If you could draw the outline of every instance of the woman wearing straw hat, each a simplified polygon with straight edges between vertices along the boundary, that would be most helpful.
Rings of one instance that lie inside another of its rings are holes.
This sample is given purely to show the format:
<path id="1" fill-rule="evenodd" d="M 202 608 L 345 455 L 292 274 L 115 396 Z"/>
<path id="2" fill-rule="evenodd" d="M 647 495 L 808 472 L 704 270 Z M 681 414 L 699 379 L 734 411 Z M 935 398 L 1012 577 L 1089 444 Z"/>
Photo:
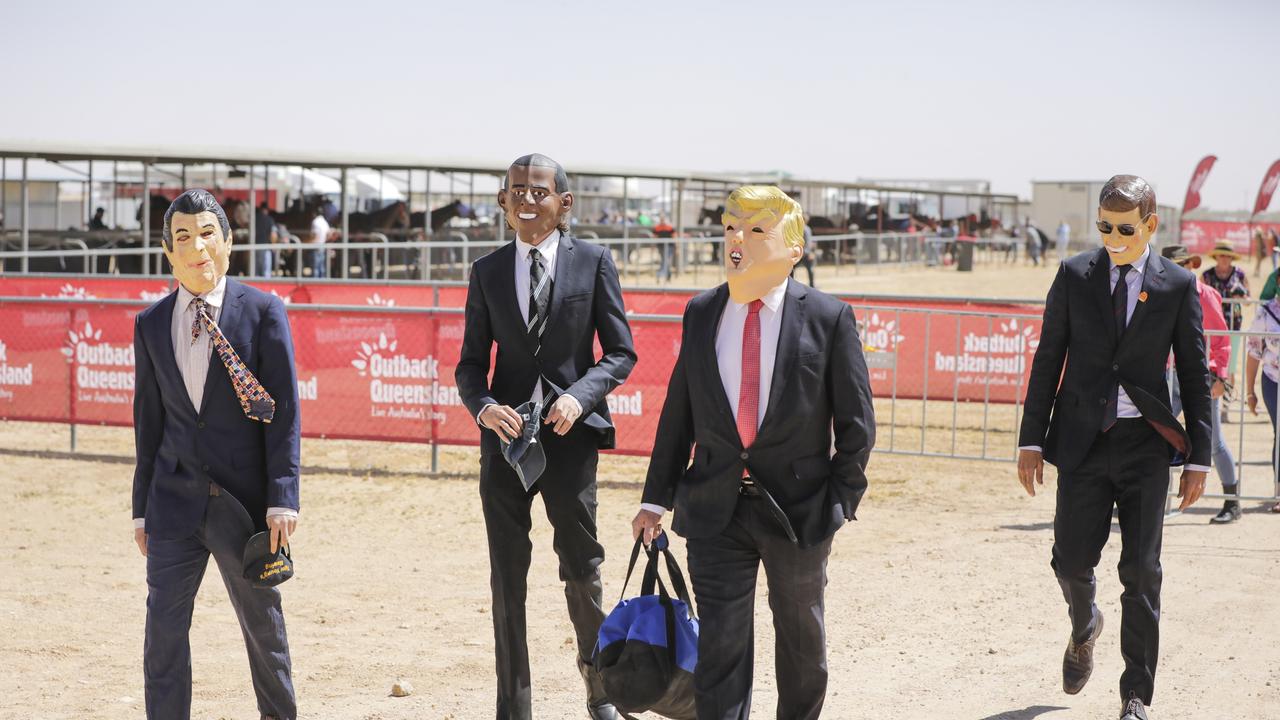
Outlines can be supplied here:
<path id="1" fill-rule="evenodd" d="M 1245 271 L 1234 263 L 1242 258 L 1234 249 L 1230 241 L 1222 240 L 1216 242 L 1209 254 L 1216 264 L 1202 272 L 1201 280 L 1218 292 L 1222 298 L 1222 313 L 1230 330 L 1239 331 L 1243 324 L 1243 307 L 1237 300 L 1251 295 Z M 1234 336 L 1231 349 L 1233 357 L 1240 357 L 1241 349 L 1240 339 Z M 1219 422 L 1227 422 L 1229 418 L 1228 408 L 1229 398 L 1222 405 Z"/>

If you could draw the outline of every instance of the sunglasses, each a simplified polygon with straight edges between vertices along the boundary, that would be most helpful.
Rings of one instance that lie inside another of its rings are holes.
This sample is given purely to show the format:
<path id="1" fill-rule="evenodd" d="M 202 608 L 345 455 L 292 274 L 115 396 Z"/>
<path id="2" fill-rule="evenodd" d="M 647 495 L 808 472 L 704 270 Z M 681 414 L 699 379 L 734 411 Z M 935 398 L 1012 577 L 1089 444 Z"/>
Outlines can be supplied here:
<path id="1" fill-rule="evenodd" d="M 1109 222 L 1104 220 L 1097 220 L 1096 225 L 1102 235 L 1109 235 L 1115 230 L 1119 231 L 1120 235 L 1128 237 L 1133 236 L 1137 230 L 1136 226 L 1132 224 L 1123 224 L 1116 226 Z M 1144 216 L 1143 221 L 1147 220 Z"/>

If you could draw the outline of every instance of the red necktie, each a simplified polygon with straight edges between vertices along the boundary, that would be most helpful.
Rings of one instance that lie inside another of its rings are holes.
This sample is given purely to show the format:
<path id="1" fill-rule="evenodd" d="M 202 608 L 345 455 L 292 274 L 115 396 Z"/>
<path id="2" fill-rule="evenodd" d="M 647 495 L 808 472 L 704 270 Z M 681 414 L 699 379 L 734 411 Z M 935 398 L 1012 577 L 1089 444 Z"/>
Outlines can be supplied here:
<path id="1" fill-rule="evenodd" d="M 759 415 L 760 359 L 760 322 L 759 313 L 763 303 L 757 299 L 749 304 L 748 313 L 743 330 L 742 353 L 742 368 L 737 420 L 737 427 L 743 448 L 749 448 L 756 439 Z"/>

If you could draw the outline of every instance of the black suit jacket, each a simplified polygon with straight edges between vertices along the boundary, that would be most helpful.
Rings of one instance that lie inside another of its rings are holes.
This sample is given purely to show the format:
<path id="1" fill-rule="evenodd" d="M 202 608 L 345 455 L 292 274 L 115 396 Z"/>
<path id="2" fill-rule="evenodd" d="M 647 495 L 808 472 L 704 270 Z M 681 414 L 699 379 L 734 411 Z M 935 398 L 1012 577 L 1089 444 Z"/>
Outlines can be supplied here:
<path id="1" fill-rule="evenodd" d="M 515 288 L 514 271 L 517 255 L 514 241 L 473 263 L 465 311 L 465 334 L 455 377 L 460 395 L 474 418 L 486 404 L 517 406 L 528 401 L 540 375 L 580 401 L 584 415 L 571 432 L 598 432 L 598 448 L 614 448 L 614 431 L 605 396 L 626 380 L 637 359 L 626 315 L 618 275 L 610 253 L 603 247 L 562 235 L 558 246 L 548 323 L 541 340 L 541 350 L 534 356 L 535 345 L 526 332 L 527 320 L 521 315 L 516 293 L 529 291 Z M 495 454 L 501 451 L 497 434 L 482 428 L 482 453 Z M 497 351 L 491 384 L 489 378 L 491 351 L 496 342 Z M 594 355 L 594 340 L 598 334 L 603 356 L 597 361 Z"/>
<path id="2" fill-rule="evenodd" d="M 266 530 L 265 514 L 268 507 L 299 508 L 300 419 L 293 345 L 285 308 L 280 299 L 228 277 L 218 326 L 238 355 L 275 401 L 274 420 L 268 424 L 249 419 L 244 414 L 224 364 L 212 350 L 201 408 L 194 408 L 175 359 L 171 325 L 177 297 L 176 290 L 137 315 L 134 335 L 136 370 L 134 420 L 137 460 L 133 485 L 133 517 L 145 517 L 147 533 L 159 539 L 184 538 L 198 531 L 208 502 L 210 481 L 219 484 L 245 507 L 259 530 Z"/>
<path id="3" fill-rule="evenodd" d="M 725 530 L 733 514 L 745 466 L 776 508 L 779 521 L 800 546 L 809 547 L 830 537 L 854 514 L 867 485 L 865 470 L 876 434 L 869 378 L 852 309 L 842 301 L 790 280 L 786 293 L 770 394 L 758 435 L 748 452 L 743 447 L 718 369 L 715 342 L 720 319 L 729 297 L 727 284 L 692 298 L 684 313 L 682 343 L 660 420 L 642 501 L 675 509 L 672 530 L 688 538 L 712 537 Z"/>
<path id="4" fill-rule="evenodd" d="M 1113 317 L 1110 282 L 1111 263 L 1104 248 L 1071 257 L 1061 264 L 1047 297 L 1040 342 L 1031 369 L 1018 445 L 1042 445 L 1045 460 L 1068 472 L 1081 465 L 1101 428 L 1104 409 L 1113 384 L 1118 381 L 1141 414 L 1169 442 L 1171 462 L 1211 465 L 1211 407 L 1201 309 L 1194 276 L 1151 248 L 1142 282 L 1145 301 L 1140 298 L 1122 337 L 1118 339 Z M 1172 348 L 1188 427 L 1184 429 L 1171 412 L 1165 366 Z"/>

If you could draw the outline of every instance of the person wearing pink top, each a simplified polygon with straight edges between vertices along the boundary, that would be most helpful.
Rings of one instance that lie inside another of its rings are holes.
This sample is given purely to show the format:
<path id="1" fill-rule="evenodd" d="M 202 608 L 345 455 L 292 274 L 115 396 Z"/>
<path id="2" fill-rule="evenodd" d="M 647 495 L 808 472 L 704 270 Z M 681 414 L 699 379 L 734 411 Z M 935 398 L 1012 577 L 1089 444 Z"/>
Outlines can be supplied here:
<path id="1" fill-rule="evenodd" d="M 1225 394 L 1230 365 L 1231 341 L 1227 335 L 1206 334 L 1209 373 L 1211 381 L 1213 463 L 1216 468 L 1226 495 L 1239 495 L 1235 472 L 1235 462 L 1224 437 L 1219 409 L 1220 399 Z M 1197 276 L 1197 289 L 1203 313 L 1203 325 L 1206 332 L 1227 330 L 1225 319 L 1221 312 L 1222 296 Z M 1183 245 L 1171 245 L 1162 250 L 1163 256 L 1194 272 L 1201 264 L 1200 256 L 1191 254 Z M 1209 521 L 1215 524 L 1233 523 L 1241 517 L 1241 508 L 1238 499 L 1227 499 L 1221 511 Z M 1180 390 L 1175 373 L 1171 387 L 1173 413 L 1178 414 L 1181 410 Z"/>

